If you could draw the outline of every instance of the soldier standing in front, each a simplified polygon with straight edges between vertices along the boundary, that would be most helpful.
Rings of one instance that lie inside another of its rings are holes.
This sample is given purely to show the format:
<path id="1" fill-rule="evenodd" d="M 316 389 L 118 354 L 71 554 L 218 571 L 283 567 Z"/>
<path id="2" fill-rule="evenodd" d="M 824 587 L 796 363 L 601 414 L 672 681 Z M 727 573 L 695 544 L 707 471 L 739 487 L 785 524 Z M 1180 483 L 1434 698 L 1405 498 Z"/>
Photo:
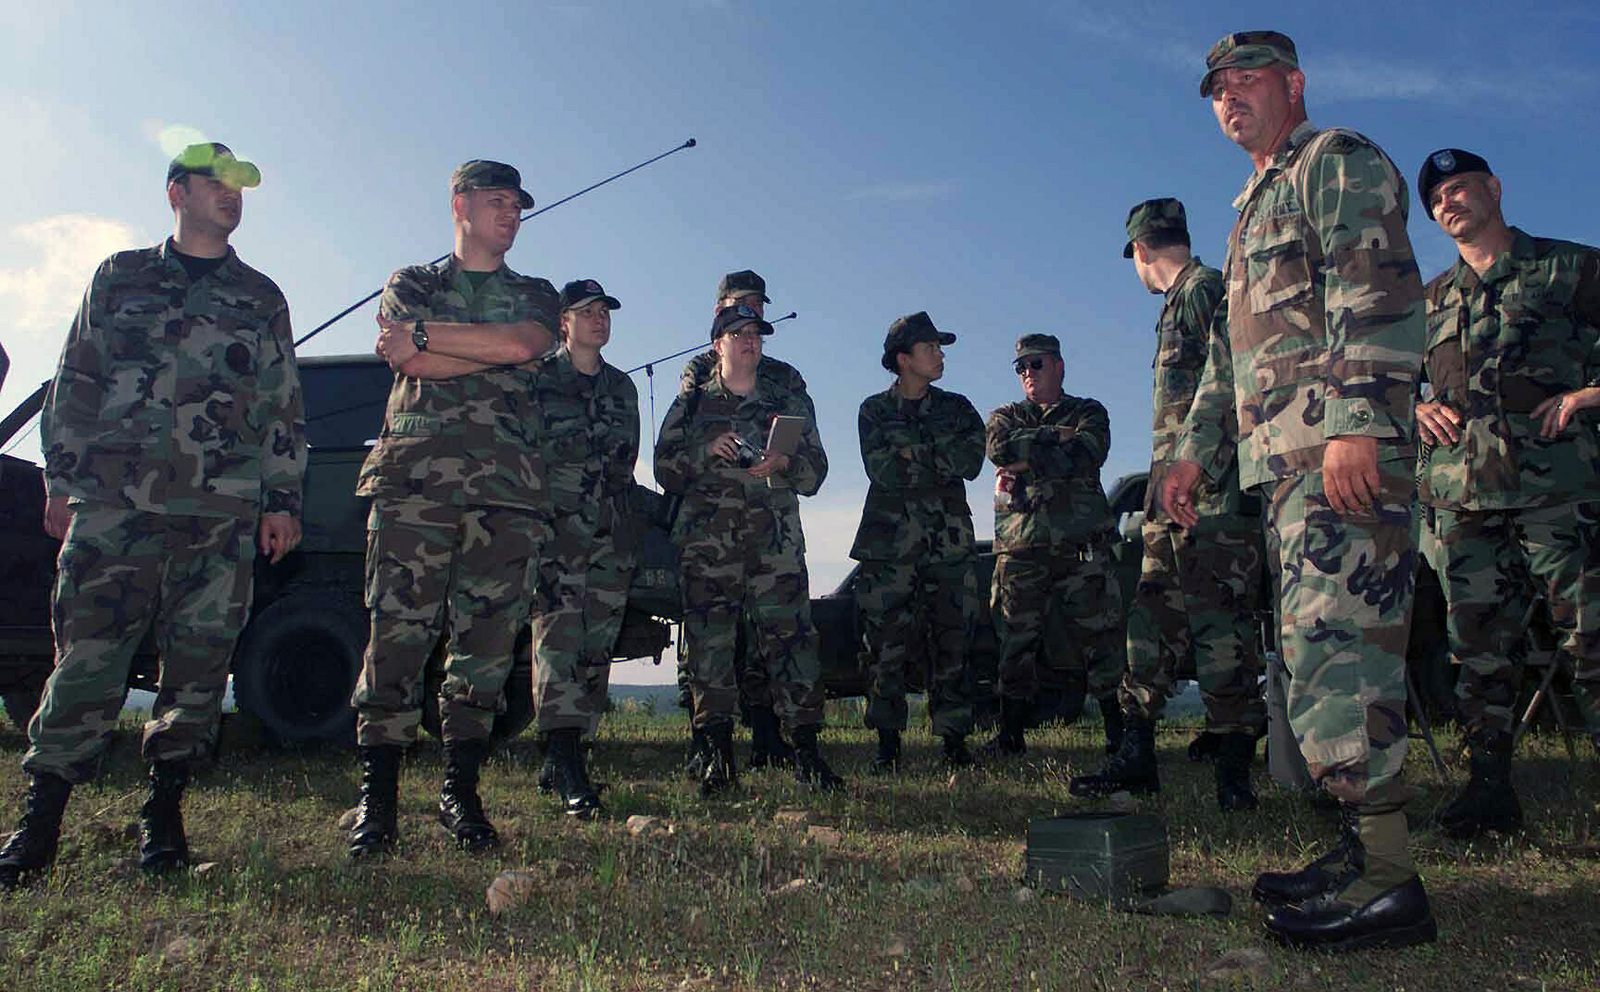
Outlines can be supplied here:
<path id="1" fill-rule="evenodd" d="M 589 819 L 602 808 L 586 766 L 581 738 L 596 724 L 606 703 L 612 649 L 621 627 L 638 552 L 631 496 L 640 429 L 636 387 L 627 375 L 604 360 L 601 351 L 611 338 L 611 312 L 622 305 L 594 279 L 570 281 L 560 293 L 562 348 L 535 368 L 548 492 L 553 512 L 552 535 L 541 563 L 532 630 L 535 722 L 545 741 L 552 780 L 568 815 Z"/>
<path id="2" fill-rule="evenodd" d="M 1522 812 L 1510 775 L 1516 704 L 1521 684 L 1521 666 L 1512 659 L 1534 588 L 1543 594 L 1562 652 L 1574 663 L 1573 688 L 1591 732 L 1600 745 L 1600 595 L 1594 576 L 1600 516 L 1600 455 L 1595 408 L 1600 406 L 1600 252 L 1589 246 L 1531 236 L 1505 222 L 1500 207 L 1501 183 L 1481 156 L 1459 149 L 1441 149 L 1425 159 L 1417 182 L 1424 209 L 1458 245 L 1459 260 L 1427 285 L 1428 332 L 1426 370 L 1433 397 L 1417 407 L 1418 431 L 1426 446 L 1417 476 L 1428 525 L 1439 544 L 1451 651 L 1461 667 L 1456 689 L 1471 754 L 1471 780 L 1439 817 L 1443 831 L 1456 839 L 1521 828 Z"/>
<path id="3" fill-rule="evenodd" d="M 1085 688 L 1100 704 L 1110 745 L 1120 740 L 1120 712 L 1115 693 L 1124 664 L 1121 593 L 1110 563 L 1116 534 L 1099 475 L 1110 445 L 1109 415 L 1100 402 L 1063 393 L 1064 365 L 1056 336 L 1030 333 L 1017 341 L 1015 365 L 1026 400 L 994 410 L 986 427 L 987 456 L 997 469 L 992 600 L 1003 626 L 999 675 L 1001 730 L 986 749 L 999 757 L 1025 753 L 1024 733 L 1045 690 L 1077 696 Z"/>
<path id="4" fill-rule="evenodd" d="M 793 748 L 783 737 L 775 711 L 772 691 L 760 666 L 750 667 L 736 660 L 742 718 L 751 729 L 750 768 L 792 766 Z M 745 306 L 764 319 L 765 307 L 770 301 L 765 280 L 753 270 L 738 270 L 724 275 L 719 282 L 713 316 L 733 306 Z M 757 373 L 770 390 L 792 393 L 803 398 L 809 416 L 816 417 L 804 378 L 795 367 L 770 355 L 761 354 Z M 714 349 L 694 356 L 682 369 L 679 394 L 687 396 L 710 381 L 717 369 L 718 357 Z M 698 774 L 704 770 L 704 761 L 711 753 L 702 731 L 692 730 L 689 766 L 692 773 Z M 688 659 L 679 653 L 679 686 L 687 699 L 689 691 Z"/>
<path id="5" fill-rule="evenodd" d="M 261 173 L 218 142 L 188 146 L 168 167 L 166 193 L 175 215 L 175 234 L 160 246 L 114 254 L 98 267 L 68 335 L 41 419 L 47 494 L 44 529 L 63 541 L 51 603 L 57 661 L 29 730 L 31 746 L 22 764 L 32 778 L 20 827 L 0 853 L 0 888 L 12 888 L 53 861 L 71 787 L 94 777 L 124 699 L 132 655 L 153 624 L 160 660 L 157 694 L 142 738 L 150 789 L 140 814 L 140 865 L 150 873 L 182 868 L 190 859 L 180 806 L 192 762 L 206 756 L 214 740 L 233 649 L 249 611 L 256 553 L 275 564 L 298 543 L 305 453 L 304 413 L 286 300 L 272 280 L 242 262 L 228 242 L 242 218 L 243 188 L 258 186 Z"/>
<path id="6" fill-rule="evenodd" d="M 931 730 L 943 743 L 944 762 L 953 767 L 971 763 L 966 743 L 975 715 L 964 688 L 966 662 L 978 609 L 974 531 L 964 483 L 978 475 L 984 460 L 984 423 L 967 398 L 931 385 L 944 376 L 944 347 L 954 343 L 956 335 L 939 332 L 925 311 L 896 319 L 885 338 L 882 365 L 897 378 L 889 388 L 862 401 L 858 417 L 861 452 L 870 485 L 850 557 L 861 562 L 856 589 L 865 659 L 872 678 L 866 721 L 879 735 L 873 770 L 889 774 L 899 770 L 902 734 L 907 726 L 906 680 L 911 671 L 925 672 Z"/>
<path id="7" fill-rule="evenodd" d="M 1288 702 L 1291 723 L 1312 776 L 1345 811 L 1345 842 L 1300 872 L 1263 874 L 1255 884 L 1255 898 L 1276 907 L 1267 916 L 1268 935 L 1290 945 L 1338 950 L 1433 941 L 1437 929 L 1424 887 L 1413 866 L 1404 806 L 1410 795 L 1402 774 L 1407 741 L 1404 666 L 1417 555 L 1411 523 L 1414 486 L 1413 398 L 1424 337 L 1422 286 L 1405 228 L 1408 202 L 1404 180 L 1381 149 L 1353 131 L 1315 128 L 1305 117 L 1303 76 L 1292 41 L 1278 32 L 1256 31 L 1227 35 L 1210 50 L 1201 86 L 1225 135 L 1248 153 L 1256 169 L 1234 205 L 1240 210 L 1225 267 L 1227 324 L 1212 337 L 1210 357 L 1163 488 L 1163 507 L 1181 527 L 1196 526 L 1195 491 L 1202 474 L 1215 485 L 1237 460 L 1241 485 L 1260 491 L 1278 602 L 1280 648 L 1290 675 Z"/>
<path id="8" fill-rule="evenodd" d="M 771 687 L 778 714 L 794 742 L 796 778 L 817 788 L 836 789 L 844 785 L 820 754 L 818 735 L 823 719 L 818 632 L 811 618 L 798 495 L 815 495 L 825 478 L 828 464 L 806 394 L 775 387 L 758 373 L 763 339 L 773 328 L 749 307 L 736 305 L 717 313 L 710 333 L 719 362 L 709 382 L 677 397 L 664 419 L 655 451 L 655 475 L 665 491 L 683 496 L 671 537 L 680 549 L 684 624 L 695 727 L 711 745 L 700 776 L 702 796 L 719 795 L 738 784 L 731 739 L 741 693 L 734 663 L 740 626 L 748 632 L 746 667 Z M 759 451 L 777 415 L 802 418 L 802 429 L 793 454 Z"/>
<path id="9" fill-rule="evenodd" d="M 397 842 L 398 767 L 403 750 L 417 739 L 425 663 L 446 632 L 444 677 L 439 703 L 446 768 L 439 800 L 439 821 L 462 850 L 496 847 L 499 836 L 482 808 L 477 785 L 523 618 L 529 614 L 539 558 L 550 531 L 532 374 L 515 367 L 547 352 L 557 323 L 558 297 L 549 281 L 512 272 L 504 262 L 520 228 L 521 211 L 533 205 L 516 169 L 501 163 L 474 159 L 457 168 L 450 183 L 456 247 L 445 261 L 400 269 L 390 278 L 380 301 L 378 351 L 396 371 L 381 434 L 362 469 L 357 493 L 373 497 L 368 526 L 366 598 L 373 627 L 353 701 L 362 766 L 361 802 L 348 846 L 355 859 L 389 851 Z"/>
<path id="10" fill-rule="evenodd" d="M 1177 527 L 1160 511 L 1160 486 L 1204 368 L 1213 319 L 1223 295 L 1222 274 L 1192 255 L 1184 208 L 1175 198 L 1147 200 L 1129 211 L 1125 252 L 1148 291 L 1164 294 L 1155 360 L 1153 447 L 1142 530 L 1143 552 L 1141 572 L 1127 623 L 1127 668 L 1119 694 L 1127 728 L 1120 747 L 1099 774 L 1073 779 L 1069 789 L 1077 796 L 1101 796 L 1124 790 L 1149 794 L 1160 789 L 1153 735 L 1181 659 L 1191 656 L 1207 713 L 1207 732 L 1218 742 L 1214 764 L 1217 802 L 1224 812 L 1257 806 L 1249 775 L 1256 742 L 1266 722 L 1260 689 L 1261 655 L 1255 612 L 1260 602 L 1264 553 L 1257 497 L 1248 498 L 1254 512 L 1242 515 L 1236 462 L 1216 485 L 1205 483 L 1193 497 L 1200 523 L 1190 528 Z"/>

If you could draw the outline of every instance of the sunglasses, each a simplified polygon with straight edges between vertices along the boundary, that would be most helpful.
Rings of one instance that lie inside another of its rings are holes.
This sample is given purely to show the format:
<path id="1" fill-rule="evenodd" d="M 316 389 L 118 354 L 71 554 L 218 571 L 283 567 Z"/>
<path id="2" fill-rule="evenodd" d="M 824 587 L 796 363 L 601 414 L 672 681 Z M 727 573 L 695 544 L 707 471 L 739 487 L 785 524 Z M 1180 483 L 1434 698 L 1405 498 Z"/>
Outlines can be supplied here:
<path id="1" fill-rule="evenodd" d="M 762 319 L 760 314 L 746 304 L 737 304 L 732 308 L 739 317 L 751 319 Z"/>
<path id="2" fill-rule="evenodd" d="M 1027 371 L 1037 372 L 1043 369 L 1046 363 L 1046 359 L 1040 355 L 1020 360 L 1018 360 L 1014 366 L 1015 372 L 1020 375 Z"/>

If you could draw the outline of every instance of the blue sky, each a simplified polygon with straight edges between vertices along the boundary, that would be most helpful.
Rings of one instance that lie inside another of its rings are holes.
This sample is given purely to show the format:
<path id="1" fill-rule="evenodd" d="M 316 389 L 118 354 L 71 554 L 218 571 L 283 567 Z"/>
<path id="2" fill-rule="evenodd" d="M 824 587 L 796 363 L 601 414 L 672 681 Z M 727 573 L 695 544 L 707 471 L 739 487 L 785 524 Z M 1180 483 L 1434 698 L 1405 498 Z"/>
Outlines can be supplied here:
<path id="1" fill-rule="evenodd" d="M 556 281 L 594 276 L 623 301 L 607 357 L 625 369 L 705 340 L 717 278 L 730 269 L 752 267 L 767 277 L 776 315 L 794 310 L 768 351 L 797 365 L 810 382 L 833 472 L 804 510 L 815 592 L 841 578 L 865 488 L 854 427 L 859 400 L 888 383 L 877 362 L 892 319 L 921 308 L 961 339 L 949 349 L 945 387 L 966 393 L 982 413 L 1019 396 L 1009 363 L 1015 338 L 1039 330 L 1059 335 L 1068 359 L 1067 391 L 1106 403 L 1114 435 L 1106 482 L 1146 463 L 1152 329 L 1159 308 L 1120 254 L 1127 208 L 1152 195 L 1185 200 L 1197 253 L 1217 265 L 1249 160 L 1223 138 L 1196 88 L 1205 51 L 1224 32 L 1272 26 L 1299 44 L 1313 122 L 1353 127 L 1379 141 L 1412 182 L 1425 153 L 1450 144 L 1482 153 L 1504 180 L 1507 219 L 1539 235 L 1600 242 L 1600 204 L 1592 190 L 1600 99 L 1600 7 L 1588 2 L 1405 4 L 1272 5 L 1157 2 L 649 2 L 455 5 L 304 2 L 122 5 L 59 2 L 0 9 L 0 117 L 11 129 L 0 211 L 0 336 L 14 363 L 0 400 L 7 410 L 49 373 L 88 276 L 107 252 L 159 240 L 172 226 L 161 190 L 165 164 L 183 134 L 226 141 L 264 171 L 234 242 L 244 258 L 280 282 L 302 333 L 378 286 L 395 267 L 433 258 L 450 248 L 447 177 L 462 159 L 487 156 L 516 164 L 542 206 L 695 136 L 698 144 L 525 225 L 509 264 Z M 370 304 L 306 345 L 303 354 L 367 352 L 374 338 Z M 1410 230 L 1426 277 L 1454 260 L 1450 241 L 1415 208 Z M 992 532 L 988 475 L 970 488 L 979 534 Z M 657 370 L 656 417 L 666 413 L 680 364 Z M 37 456 L 29 438 L 12 453 Z"/>

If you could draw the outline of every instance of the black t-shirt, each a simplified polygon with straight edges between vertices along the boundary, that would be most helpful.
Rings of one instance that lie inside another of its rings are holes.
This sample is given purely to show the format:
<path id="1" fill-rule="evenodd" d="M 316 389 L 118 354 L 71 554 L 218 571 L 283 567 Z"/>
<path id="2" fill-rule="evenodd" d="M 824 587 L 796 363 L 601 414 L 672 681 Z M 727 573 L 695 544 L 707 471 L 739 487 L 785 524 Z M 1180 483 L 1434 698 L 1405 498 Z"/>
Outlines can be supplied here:
<path id="1" fill-rule="evenodd" d="M 226 255 L 212 258 L 189 255 L 173 248 L 172 252 L 184 267 L 191 282 L 198 281 L 218 268 L 226 259 Z"/>

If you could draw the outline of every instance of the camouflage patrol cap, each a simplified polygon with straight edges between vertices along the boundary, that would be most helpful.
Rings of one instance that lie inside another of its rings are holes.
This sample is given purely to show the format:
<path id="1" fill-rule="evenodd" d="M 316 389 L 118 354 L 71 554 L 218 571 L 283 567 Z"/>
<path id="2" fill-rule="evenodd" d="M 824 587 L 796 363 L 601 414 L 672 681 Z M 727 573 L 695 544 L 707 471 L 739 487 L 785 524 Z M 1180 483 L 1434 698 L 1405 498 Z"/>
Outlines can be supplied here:
<path id="1" fill-rule="evenodd" d="M 166 182 L 170 184 L 189 175 L 198 175 L 214 177 L 235 188 L 254 188 L 260 184 L 261 176 L 259 169 L 251 162 L 238 160 L 228 146 L 219 142 L 203 142 L 187 146 L 169 164 Z"/>
<path id="2" fill-rule="evenodd" d="M 1445 148 L 1434 152 L 1425 159 L 1418 176 L 1417 190 L 1428 219 L 1435 219 L 1431 201 L 1433 189 L 1444 180 L 1463 173 L 1479 172 L 1494 175 L 1486 160 L 1471 152 L 1456 148 Z"/>
<path id="3" fill-rule="evenodd" d="M 1227 35 L 1213 45 L 1206 58 L 1206 72 L 1200 83 L 1200 96 L 1209 98 L 1212 78 L 1217 71 L 1230 68 L 1257 68 L 1279 62 L 1291 69 L 1299 69 L 1298 58 L 1294 42 L 1279 31 L 1242 31 Z"/>
<path id="4" fill-rule="evenodd" d="M 759 294 L 765 303 L 773 302 L 766 296 L 766 285 L 764 279 L 752 270 L 742 270 L 726 274 L 719 283 L 717 294 L 717 302 L 730 297 L 737 297 L 750 294 Z"/>
<path id="5" fill-rule="evenodd" d="M 884 342 L 883 366 L 888 372 L 899 373 L 896 357 L 899 353 L 910 352 L 915 344 L 925 341 L 935 342 L 942 346 L 953 344 L 957 340 L 956 335 L 939 331 L 924 310 L 898 318 L 892 323 Z"/>
<path id="6" fill-rule="evenodd" d="M 502 163 L 486 160 L 471 160 L 458 167 L 451 177 L 451 196 L 474 190 L 501 189 L 515 189 L 519 195 L 519 205 L 521 209 L 530 209 L 534 204 L 534 198 L 522 188 L 520 173 L 516 168 Z"/>
<path id="7" fill-rule="evenodd" d="M 1157 233 L 1174 232 L 1187 237 L 1186 212 L 1181 202 L 1173 198 L 1157 198 L 1144 201 L 1131 209 L 1126 222 L 1127 243 L 1123 253 L 1123 258 L 1133 258 L 1134 241 Z"/>
<path id="8" fill-rule="evenodd" d="M 751 308 L 743 304 L 738 304 L 721 309 L 715 316 L 709 338 L 714 342 L 721 336 L 738 330 L 753 322 L 758 325 L 758 332 L 764 336 L 773 334 L 775 330 L 771 324 L 763 319 Z"/>
<path id="9" fill-rule="evenodd" d="M 596 299 L 602 299 L 609 310 L 620 309 L 620 303 L 617 299 L 606 294 L 600 283 L 593 279 L 570 281 L 564 286 L 560 294 L 560 307 L 563 311 L 584 306 Z"/>
<path id="10" fill-rule="evenodd" d="M 1061 353 L 1058 338 L 1054 335 L 1039 333 L 1023 335 L 1016 343 L 1016 360 L 1038 355 L 1047 355 L 1059 358 Z"/>

